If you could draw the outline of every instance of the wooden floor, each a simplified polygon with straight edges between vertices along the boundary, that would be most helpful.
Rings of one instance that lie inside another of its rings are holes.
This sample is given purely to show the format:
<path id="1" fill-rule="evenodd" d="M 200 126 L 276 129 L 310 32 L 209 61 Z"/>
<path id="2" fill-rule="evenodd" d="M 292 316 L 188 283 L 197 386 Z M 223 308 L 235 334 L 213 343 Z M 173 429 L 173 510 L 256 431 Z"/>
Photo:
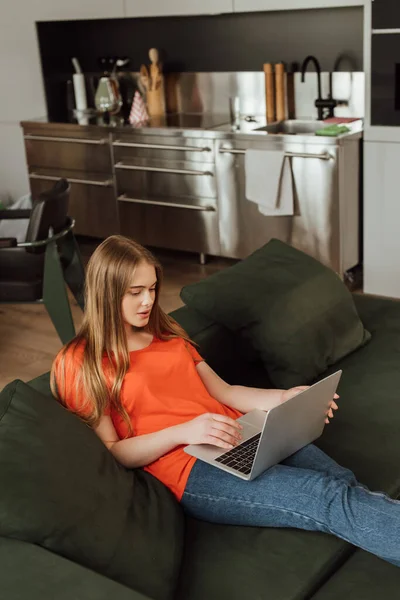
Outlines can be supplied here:
<path id="1" fill-rule="evenodd" d="M 54 357 L 62 345 L 58 337 L 43 305 L 25 305 L 0 305 L 0 390 L 9 382 L 17 378 L 22 380 L 27 381 L 49 370 Z M 213 273 L 229 266 L 235 262 L 227 259 L 215 258 L 210 258 L 205 266 L 201 266 L 198 261 L 198 255 L 184 253 L 163 251 L 154 251 L 164 267 L 164 285 L 161 293 L 160 302 L 163 309 L 169 312 L 183 305 L 179 296 L 180 290 L 184 285 L 201 280 Z M 96 245 L 86 240 L 81 240 L 81 247 L 84 260 L 87 260 Z M 74 300 L 71 304 L 75 327 L 78 328 L 81 322 L 82 314 Z"/>

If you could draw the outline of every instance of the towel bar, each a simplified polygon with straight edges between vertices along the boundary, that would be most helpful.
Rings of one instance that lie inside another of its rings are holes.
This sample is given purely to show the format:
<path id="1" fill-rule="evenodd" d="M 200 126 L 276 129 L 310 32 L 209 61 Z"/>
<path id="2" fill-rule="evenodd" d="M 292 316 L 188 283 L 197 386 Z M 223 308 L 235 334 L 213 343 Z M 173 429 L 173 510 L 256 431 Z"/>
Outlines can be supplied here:
<path id="1" fill-rule="evenodd" d="M 334 158 L 329 152 L 316 154 L 308 153 L 301 153 L 285 152 L 284 156 L 292 158 L 314 158 L 322 160 L 330 160 Z M 220 153 L 241 154 L 241 155 L 246 153 L 246 150 L 220 147 L 219 151 Z"/>

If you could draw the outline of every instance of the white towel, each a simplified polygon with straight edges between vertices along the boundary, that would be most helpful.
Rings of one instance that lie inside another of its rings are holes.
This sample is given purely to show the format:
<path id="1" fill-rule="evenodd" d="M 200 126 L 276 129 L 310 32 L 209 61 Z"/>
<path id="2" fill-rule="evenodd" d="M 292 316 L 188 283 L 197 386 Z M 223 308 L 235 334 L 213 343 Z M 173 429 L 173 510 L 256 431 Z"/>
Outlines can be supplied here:
<path id="1" fill-rule="evenodd" d="M 294 214 L 294 187 L 292 167 L 290 158 L 285 156 L 284 152 L 248 149 L 245 154 L 246 198 L 251 201 L 257 204 L 260 213 L 266 216 L 290 216 Z"/>

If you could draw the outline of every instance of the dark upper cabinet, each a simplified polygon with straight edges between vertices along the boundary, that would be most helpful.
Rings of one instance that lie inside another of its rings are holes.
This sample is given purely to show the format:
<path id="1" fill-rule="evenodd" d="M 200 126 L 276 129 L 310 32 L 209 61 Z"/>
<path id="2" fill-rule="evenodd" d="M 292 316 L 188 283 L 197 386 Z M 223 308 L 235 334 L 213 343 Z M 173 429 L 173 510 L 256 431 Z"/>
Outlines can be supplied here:
<path id="1" fill-rule="evenodd" d="M 394 126 L 400 126 L 400 32 L 399 34 L 381 35 L 372 35 L 371 92 L 371 125 Z"/>
<path id="2" fill-rule="evenodd" d="M 400 0 L 375 0 L 372 4 L 372 29 L 383 29 L 400 28 Z"/>

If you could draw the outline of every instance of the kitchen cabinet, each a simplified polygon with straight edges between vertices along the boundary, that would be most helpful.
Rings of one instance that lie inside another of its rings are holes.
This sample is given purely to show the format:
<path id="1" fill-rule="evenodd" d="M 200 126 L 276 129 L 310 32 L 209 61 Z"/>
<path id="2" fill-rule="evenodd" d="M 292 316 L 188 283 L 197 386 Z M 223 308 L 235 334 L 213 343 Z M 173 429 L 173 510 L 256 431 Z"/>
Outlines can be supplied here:
<path id="1" fill-rule="evenodd" d="M 398 34 L 382 35 L 373 35 L 371 47 L 371 125 L 376 126 L 400 126 L 400 30 Z"/>
<path id="2" fill-rule="evenodd" d="M 166 16 L 181 15 L 211 14 L 228 13 L 233 12 L 233 0 L 170 0 L 166 3 L 165 0 L 125 0 L 126 17 Z"/>
<path id="3" fill-rule="evenodd" d="M 23 123 L 24 137 L 31 192 L 34 199 L 43 191 L 50 189 L 59 178 L 67 178 L 71 184 L 69 215 L 76 220 L 75 233 L 88 236 L 103 238 L 119 232 L 117 206 L 110 149 L 110 142 L 108 134 L 99 129 L 92 130 L 81 127 L 69 129 L 68 127 Z"/>
<path id="4" fill-rule="evenodd" d="M 244 258 L 275 237 L 312 256 L 341 275 L 359 263 L 359 186 L 360 152 L 359 139 L 349 140 L 345 143 L 327 143 L 322 137 L 318 142 L 311 137 L 309 143 L 289 135 L 282 145 L 272 137 L 261 140 L 242 137 L 216 141 L 216 166 L 221 247 L 221 255 L 233 258 Z M 247 199 L 245 157 L 247 149 L 271 152 L 284 152 L 290 157 L 295 191 L 296 205 L 293 216 L 266 216 L 261 214 L 257 205 Z"/>
<path id="5" fill-rule="evenodd" d="M 199 136 L 185 137 L 162 135 L 146 135 L 142 133 L 132 134 L 121 134 L 113 142 L 119 214 L 122 234 L 132 237 L 139 242 L 145 245 L 216 255 L 220 254 L 218 223 L 219 219 L 214 154 L 214 140 Z"/>
<path id="6" fill-rule="evenodd" d="M 400 153 L 400 143 L 376 142 L 365 142 L 364 147 L 364 292 L 372 294 L 400 298 L 400 237 L 399 233 L 400 215 L 400 205 L 398 196 Z"/>
<path id="7" fill-rule="evenodd" d="M 234 12 L 267 11 L 274 11 L 289 10 L 304 9 L 325 8 L 346 7 L 353 6 L 364 6 L 368 0 L 284 0 L 284 2 L 281 0 L 233 0 Z"/>
<path id="8" fill-rule="evenodd" d="M 372 4 L 372 29 L 387 29 L 400 28 L 400 5 L 399 0 L 375 0 Z"/>

